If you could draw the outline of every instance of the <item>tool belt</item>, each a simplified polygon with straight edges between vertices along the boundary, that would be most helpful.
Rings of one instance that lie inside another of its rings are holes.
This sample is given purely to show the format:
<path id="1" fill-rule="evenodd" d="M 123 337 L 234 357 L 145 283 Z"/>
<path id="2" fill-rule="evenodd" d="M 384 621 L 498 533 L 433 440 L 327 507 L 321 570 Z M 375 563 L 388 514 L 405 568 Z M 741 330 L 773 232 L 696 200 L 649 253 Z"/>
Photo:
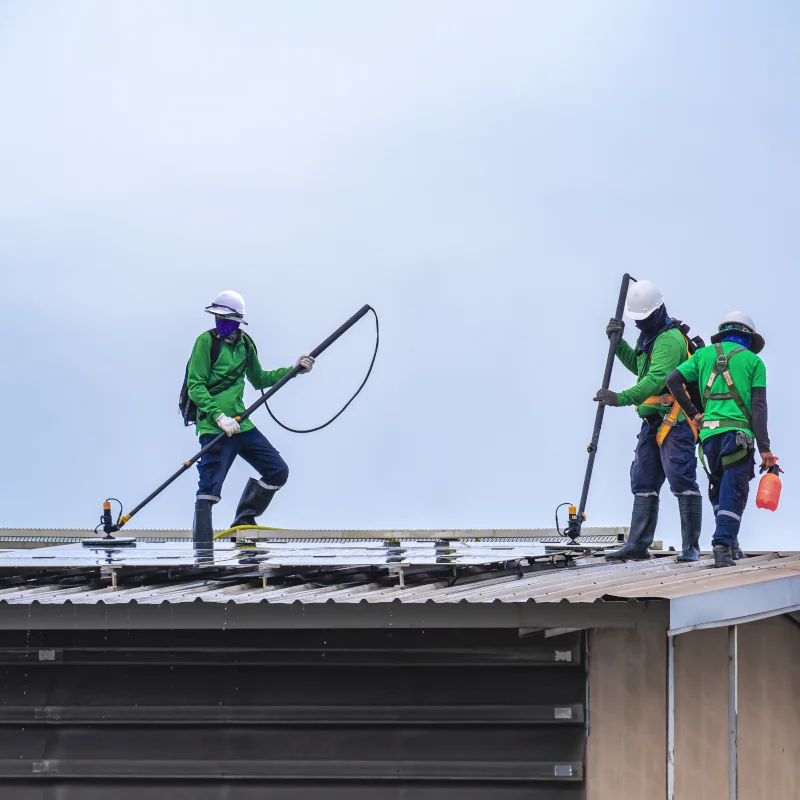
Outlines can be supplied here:
<path id="1" fill-rule="evenodd" d="M 731 465 L 737 463 L 755 452 L 755 441 L 753 436 L 741 430 L 736 430 L 736 443 L 739 449 L 721 458 L 721 464 L 723 472 Z M 709 479 L 713 478 L 720 479 L 721 475 L 715 475 L 710 472 L 707 467 L 702 445 L 701 443 L 698 448 L 698 453 L 701 464 Z M 734 426 L 741 427 L 741 422 L 729 421 L 724 421 L 730 423 L 726 426 L 720 426 L 730 428 Z M 703 429 L 707 429 L 704 421 Z M 712 421 L 712 424 L 718 421 Z"/>
<path id="2" fill-rule="evenodd" d="M 749 429 L 747 423 L 741 420 L 726 419 L 714 420 L 708 420 L 704 419 L 702 425 L 703 430 L 722 431 L 734 429 L 738 430 Z"/>
<path id="3" fill-rule="evenodd" d="M 681 409 L 678 403 L 671 394 L 666 393 L 661 395 L 655 395 L 647 398 L 641 405 L 651 405 L 670 406 L 670 410 L 663 419 L 656 435 L 656 440 L 659 447 L 661 447 L 668 434 L 678 423 L 678 418 L 681 412 Z M 698 438 L 698 431 L 692 420 L 687 420 L 694 436 L 696 442 Z"/>

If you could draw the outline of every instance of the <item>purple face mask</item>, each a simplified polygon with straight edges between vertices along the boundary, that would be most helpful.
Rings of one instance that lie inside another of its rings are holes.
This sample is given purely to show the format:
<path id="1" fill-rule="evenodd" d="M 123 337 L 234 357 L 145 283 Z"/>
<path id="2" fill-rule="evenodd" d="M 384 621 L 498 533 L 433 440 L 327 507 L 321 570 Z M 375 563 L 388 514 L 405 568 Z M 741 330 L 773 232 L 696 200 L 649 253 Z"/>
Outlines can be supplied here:
<path id="1" fill-rule="evenodd" d="M 216 317 L 216 329 L 221 338 L 226 338 L 238 330 L 240 326 L 240 322 L 236 320 L 222 317 Z"/>

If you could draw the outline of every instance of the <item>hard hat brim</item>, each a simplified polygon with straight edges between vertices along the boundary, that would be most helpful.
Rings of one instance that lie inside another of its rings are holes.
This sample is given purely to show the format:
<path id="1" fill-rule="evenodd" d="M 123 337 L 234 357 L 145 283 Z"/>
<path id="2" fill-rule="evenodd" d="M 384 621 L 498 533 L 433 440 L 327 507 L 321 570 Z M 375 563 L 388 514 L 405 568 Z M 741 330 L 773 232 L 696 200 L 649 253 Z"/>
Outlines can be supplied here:
<path id="1" fill-rule="evenodd" d="M 626 311 L 625 309 L 626 316 L 635 321 L 641 321 L 646 319 L 664 305 L 663 297 L 659 304 L 652 309 L 639 312 L 630 310 L 626 305 Z"/>
<path id="2" fill-rule="evenodd" d="M 755 332 L 749 333 L 744 331 L 728 330 L 713 334 L 710 340 L 712 344 L 719 344 L 728 336 L 740 333 L 751 337 L 751 346 L 749 349 L 755 354 L 761 353 L 765 346 L 765 338 L 760 334 Z"/>
<path id="3" fill-rule="evenodd" d="M 215 316 L 223 317 L 237 320 L 242 324 L 247 325 L 248 323 L 238 315 L 232 312 L 230 308 L 221 306 L 211 305 L 205 309 L 206 312 Z"/>

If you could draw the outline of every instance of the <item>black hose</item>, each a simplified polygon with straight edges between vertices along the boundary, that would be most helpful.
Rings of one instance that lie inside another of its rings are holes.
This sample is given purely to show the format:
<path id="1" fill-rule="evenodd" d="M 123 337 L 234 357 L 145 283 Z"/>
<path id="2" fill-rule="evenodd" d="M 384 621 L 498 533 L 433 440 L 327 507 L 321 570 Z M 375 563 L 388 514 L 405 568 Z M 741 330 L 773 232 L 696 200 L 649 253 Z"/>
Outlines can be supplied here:
<path id="1" fill-rule="evenodd" d="M 379 321 L 377 313 L 374 308 L 370 307 L 369 309 L 375 317 L 376 329 L 376 336 L 375 347 L 371 362 L 364 378 L 357 390 L 342 408 L 329 420 L 323 424 L 310 429 L 294 429 L 281 422 L 275 415 L 266 401 L 264 406 L 273 420 L 282 428 L 290 432 L 301 434 L 313 433 L 322 430 L 330 425 L 344 413 L 344 412 L 362 391 L 370 377 L 375 364 L 379 348 Z M 260 393 L 264 394 L 263 388 Z"/>
<path id="2" fill-rule="evenodd" d="M 119 514 L 118 519 L 122 517 L 124 512 L 124 508 L 122 502 L 118 499 L 114 497 L 110 497 L 105 500 L 108 502 L 115 501 L 119 506 Z"/>
<path id="3" fill-rule="evenodd" d="M 568 506 L 571 504 L 569 502 L 565 502 L 560 504 L 556 507 L 555 514 L 555 522 L 556 528 L 558 535 L 563 536 L 567 535 L 566 531 L 562 533 L 560 529 L 559 524 L 558 513 L 561 507 Z"/>

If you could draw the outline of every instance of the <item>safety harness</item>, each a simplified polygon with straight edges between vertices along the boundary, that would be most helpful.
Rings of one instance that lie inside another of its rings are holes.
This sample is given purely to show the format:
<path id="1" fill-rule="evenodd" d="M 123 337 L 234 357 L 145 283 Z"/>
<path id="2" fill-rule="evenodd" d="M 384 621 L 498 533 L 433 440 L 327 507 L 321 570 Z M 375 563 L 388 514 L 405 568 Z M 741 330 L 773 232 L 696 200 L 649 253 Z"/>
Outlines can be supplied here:
<path id="1" fill-rule="evenodd" d="M 729 365 L 731 358 L 748 349 L 744 347 L 737 347 L 726 354 L 721 343 L 716 343 L 715 347 L 717 358 L 703 392 L 703 405 L 705 409 L 708 400 L 716 400 L 720 401 L 733 400 L 746 421 L 747 427 L 752 431 L 753 427 L 751 414 L 740 394 L 730 374 Z M 719 420 L 704 420 L 702 426 L 704 430 L 722 431 L 735 429 L 743 435 L 736 439 L 741 448 L 730 454 L 721 458 L 723 469 L 745 458 L 752 449 L 752 437 L 741 431 L 742 421 L 728 418 Z M 713 386 L 720 375 L 726 383 L 727 392 L 713 392 Z M 711 475 L 706 467 L 702 445 L 699 445 L 698 452 L 701 463 L 707 474 Z"/>
<path id="2" fill-rule="evenodd" d="M 703 395 L 703 402 L 704 408 L 709 400 L 733 400 L 747 422 L 748 428 L 752 430 L 752 417 L 730 375 L 729 366 L 730 359 L 748 349 L 740 346 L 725 354 L 721 343 L 717 343 L 715 347 L 717 358 L 705 387 Z M 704 421 L 703 428 L 716 430 L 721 429 L 742 428 L 741 421 L 729 419 Z M 723 378 L 727 387 L 728 392 L 718 393 L 713 392 L 713 386 L 719 375 Z"/>
<path id="3" fill-rule="evenodd" d="M 656 435 L 656 442 L 660 448 L 668 434 L 678 423 L 678 418 L 681 413 L 680 405 L 670 393 L 648 397 L 641 405 L 670 406 L 670 410 L 663 418 Z M 702 340 L 690 340 L 687 334 L 688 326 L 683 331 L 683 324 L 676 320 L 678 324 L 670 327 L 677 327 L 685 337 L 687 350 L 687 358 L 692 358 L 694 345 L 694 351 Z M 692 420 L 686 419 L 697 443 L 699 437 L 697 428 Z M 652 360 L 652 351 L 649 358 Z"/>

